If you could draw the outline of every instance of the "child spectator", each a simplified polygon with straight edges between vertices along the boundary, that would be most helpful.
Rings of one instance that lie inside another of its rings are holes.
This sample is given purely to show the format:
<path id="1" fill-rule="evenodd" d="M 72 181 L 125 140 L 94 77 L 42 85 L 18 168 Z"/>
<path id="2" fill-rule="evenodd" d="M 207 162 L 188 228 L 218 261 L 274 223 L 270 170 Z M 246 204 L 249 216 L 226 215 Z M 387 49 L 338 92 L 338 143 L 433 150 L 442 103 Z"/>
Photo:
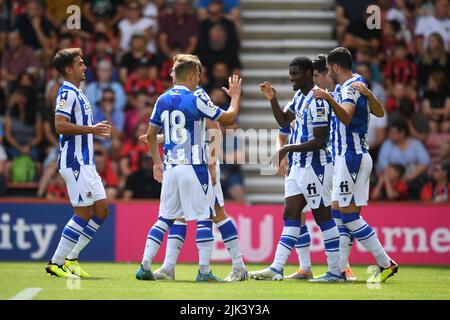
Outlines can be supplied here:
<path id="1" fill-rule="evenodd" d="M 421 192 L 421 201 L 446 202 L 450 202 L 450 163 L 442 161 L 437 164 L 431 174 L 432 177 L 430 182 L 427 183 L 423 188 Z"/>
<path id="2" fill-rule="evenodd" d="M 399 83 L 406 84 L 408 88 L 415 89 L 417 85 L 417 72 L 415 63 L 408 58 L 408 53 L 405 44 L 402 42 L 395 44 L 394 53 L 391 59 L 389 59 L 384 69 L 385 84 L 390 94 L 393 90 L 394 84 Z"/>
<path id="3" fill-rule="evenodd" d="M 406 170 L 403 165 L 394 163 L 387 166 L 383 172 L 380 176 L 377 184 L 372 192 L 372 199 L 377 200 L 407 200 L 407 186 L 406 182 L 402 180 Z"/>

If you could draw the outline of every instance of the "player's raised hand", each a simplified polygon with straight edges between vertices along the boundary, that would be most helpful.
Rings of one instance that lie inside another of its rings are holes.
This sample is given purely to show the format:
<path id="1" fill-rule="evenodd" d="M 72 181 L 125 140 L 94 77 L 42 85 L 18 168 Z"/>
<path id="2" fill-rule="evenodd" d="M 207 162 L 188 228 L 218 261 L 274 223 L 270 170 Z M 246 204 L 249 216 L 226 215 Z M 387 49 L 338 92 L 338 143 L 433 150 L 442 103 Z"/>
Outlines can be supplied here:
<path id="1" fill-rule="evenodd" d="M 242 78 L 239 77 L 239 75 L 233 74 L 233 75 L 229 77 L 229 88 L 222 87 L 222 89 L 226 92 L 229 97 L 233 98 L 239 98 L 241 94 L 242 82 Z"/>
<path id="2" fill-rule="evenodd" d="M 160 163 L 155 163 L 153 166 L 153 171 L 154 179 L 160 183 L 162 183 L 163 177 L 163 165 L 160 161 Z"/>
<path id="3" fill-rule="evenodd" d="M 260 84 L 259 85 L 261 91 L 266 98 L 266 99 L 271 100 L 276 97 L 276 91 L 269 82 L 266 81 Z"/>
<path id="4" fill-rule="evenodd" d="M 367 97 L 368 96 L 370 96 L 371 92 L 368 88 L 363 82 L 357 81 L 352 83 L 351 86 L 356 89 L 363 95 Z"/>
<path id="5" fill-rule="evenodd" d="M 316 99 L 323 99 L 327 101 L 330 100 L 331 96 L 328 92 L 320 88 L 314 88 L 313 91 L 313 97 Z"/>
<path id="6" fill-rule="evenodd" d="M 111 132 L 111 127 L 106 120 L 105 120 L 96 124 L 91 128 L 93 129 L 92 132 L 93 134 L 99 136 L 106 138 L 110 138 Z"/>

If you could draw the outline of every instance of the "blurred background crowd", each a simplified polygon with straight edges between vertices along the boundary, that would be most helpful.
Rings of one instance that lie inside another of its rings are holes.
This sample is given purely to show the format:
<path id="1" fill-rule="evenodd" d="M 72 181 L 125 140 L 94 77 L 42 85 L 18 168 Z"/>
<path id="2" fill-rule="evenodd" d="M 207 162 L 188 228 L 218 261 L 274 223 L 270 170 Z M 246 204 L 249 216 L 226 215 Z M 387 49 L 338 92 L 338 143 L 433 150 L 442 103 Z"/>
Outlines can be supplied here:
<path id="1" fill-rule="evenodd" d="M 0 87 L 0 195 L 14 196 L 26 194 L 50 199 L 67 198 L 65 184 L 57 172 L 56 164 L 58 140 L 54 130 L 54 103 L 57 90 L 63 81 L 51 64 L 51 60 L 58 49 L 81 46 L 88 69 L 83 87 L 92 106 L 95 121 L 108 120 L 113 127 L 111 140 L 95 140 L 95 156 L 97 169 L 102 178 L 110 199 L 159 198 L 160 185 L 153 180 L 152 163 L 146 144 L 139 143 L 137 137 L 146 132 L 149 117 L 156 98 L 171 85 L 172 57 L 178 53 L 198 54 L 204 65 L 201 83 L 215 104 L 226 109 L 229 103 L 228 97 L 220 88 L 227 84 L 228 75 L 241 72 L 240 46 L 243 33 L 238 0 L 90 0 L 0 1 L 0 48 L 1 64 Z M 419 0 L 338 0 L 333 4 L 336 15 L 335 37 L 339 44 L 350 49 L 354 58 L 354 71 L 368 79 L 370 88 L 382 102 L 387 112 L 385 118 L 370 117 L 369 142 L 374 163 L 371 198 L 383 200 L 414 200 L 446 202 L 450 200 L 449 176 L 450 144 L 450 0 L 423 1 Z M 228 164 L 222 167 L 221 182 L 227 198 L 241 202 L 245 201 L 244 179 L 239 165 Z M 381 9 L 381 30 L 366 28 L 366 6 L 376 3 Z M 66 8 L 74 4 L 81 8 L 81 30 L 68 30 Z"/>

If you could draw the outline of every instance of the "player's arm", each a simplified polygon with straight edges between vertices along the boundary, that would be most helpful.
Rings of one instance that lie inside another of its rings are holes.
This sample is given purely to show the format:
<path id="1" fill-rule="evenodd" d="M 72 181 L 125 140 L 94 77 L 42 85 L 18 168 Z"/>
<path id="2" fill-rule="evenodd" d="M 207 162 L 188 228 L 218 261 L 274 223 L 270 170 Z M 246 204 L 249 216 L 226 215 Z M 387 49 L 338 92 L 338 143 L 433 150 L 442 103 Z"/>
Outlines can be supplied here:
<path id="1" fill-rule="evenodd" d="M 150 124 L 147 133 L 147 142 L 149 146 L 151 155 L 154 163 L 153 169 L 154 179 L 159 182 L 161 183 L 162 182 L 163 172 L 163 166 L 159 151 L 157 139 L 157 135 L 160 129 L 160 127 L 154 127 L 156 126 Z"/>
<path id="2" fill-rule="evenodd" d="M 207 120 L 206 125 L 208 130 L 209 142 L 209 146 L 208 151 L 209 149 L 208 160 L 208 169 L 210 173 L 213 185 L 217 184 L 217 175 L 216 164 L 220 151 L 222 139 L 221 140 L 222 136 L 219 123 L 215 121 Z"/>
<path id="3" fill-rule="evenodd" d="M 228 95 L 231 99 L 230 106 L 227 111 L 222 111 L 217 120 L 221 125 L 226 126 L 233 125 L 235 122 L 239 111 L 242 82 L 242 79 L 238 75 L 234 74 L 233 76 L 229 77 L 229 88 L 221 87 Z"/>
<path id="4" fill-rule="evenodd" d="M 280 128 L 279 131 L 276 142 L 276 146 L 277 150 L 281 149 L 283 147 L 287 144 L 290 131 L 290 127 L 286 128 Z M 280 159 L 278 170 L 278 174 L 282 176 L 286 176 L 286 170 L 288 166 L 288 160 L 286 155 L 284 158 Z"/>
<path id="5" fill-rule="evenodd" d="M 340 104 L 336 102 L 330 93 L 320 88 L 315 88 L 317 89 L 313 89 L 313 94 L 314 98 L 318 98 L 326 100 L 332 108 L 335 114 L 339 119 L 341 121 L 346 125 L 350 124 L 351 121 L 355 112 L 355 103 L 344 102 Z"/>
<path id="6" fill-rule="evenodd" d="M 298 144 L 287 144 L 280 149 L 278 153 L 279 155 L 279 159 L 283 159 L 288 152 L 308 152 L 317 150 L 325 148 L 327 139 L 329 132 L 329 125 L 321 127 L 314 127 L 313 130 L 314 138 L 306 142 Z"/>
<path id="7" fill-rule="evenodd" d="M 370 110 L 371 113 L 377 117 L 382 118 L 384 115 L 384 110 L 382 105 L 378 98 L 373 94 L 373 93 L 364 83 L 360 82 L 354 82 L 350 85 L 356 89 L 363 95 L 367 97 Z"/>
<path id="8" fill-rule="evenodd" d="M 55 130 L 57 134 L 71 135 L 75 135 L 92 134 L 104 137 L 109 139 L 111 132 L 111 127 L 107 121 L 103 121 L 96 124 L 92 126 L 88 126 L 78 125 L 70 122 L 68 117 L 57 114 L 55 116 Z"/>
<path id="9" fill-rule="evenodd" d="M 288 127 L 295 118 L 295 114 L 287 110 L 283 110 L 280 106 L 276 96 L 276 91 L 269 82 L 264 82 L 259 85 L 261 92 L 265 95 L 266 99 L 270 101 L 272 111 L 277 122 L 280 127 Z"/>

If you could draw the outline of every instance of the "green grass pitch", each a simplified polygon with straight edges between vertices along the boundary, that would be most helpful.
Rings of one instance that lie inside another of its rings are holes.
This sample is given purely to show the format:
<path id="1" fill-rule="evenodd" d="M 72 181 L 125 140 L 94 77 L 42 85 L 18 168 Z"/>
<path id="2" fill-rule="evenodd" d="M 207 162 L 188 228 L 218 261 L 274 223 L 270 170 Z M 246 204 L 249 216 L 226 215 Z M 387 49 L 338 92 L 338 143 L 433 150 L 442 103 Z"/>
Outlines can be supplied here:
<path id="1" fill-rule="evenodd" d="M 378 287 L 369 287 L 365 282 L 367 275 L 365 266 L 353 266 L 354 271 L 360 281 L 356 283 L 324 284 L 313 284 L 291 280 L 277 282 L 252 280 L 236 283 L 195 283 L 197 269 L 196 265 L 185 264 L 176 266 L 176 282 L 156 281 L 137 281 L 134 277 L 138 264 L 114 263 L 83 263 L 82 266 L 92 275 L 91 279 L 70 281 L 50 276 L 44 272 L 45 262 L 36 263 L 2 262 L 0 266 L 0 300 L 10 299 L 26 288 L 42 288 L 34 298 L 35 300 L 58 299 L 176 299 L 200 299 L 209 300 L 213 299 L 232 300 L 248 299 L 252 300 L 265 299 L 271 300 L 284 299 L 294 300 L 319 299 L 373 299 L 377 300 L 412 299 L 450 299 L 450 268 L 440 267 L 423 267 L 401 266 L 397 274 Z M 231 268 L 228 264 L 217 264 L 212 267 L 214 274 L 224 278 Z M 313 270 L 316 276 L 326 271 L 326 266 L 314 266 Z M 285 276 L 296 270 L 296 266 L 290 265 L 285 268 Z M 267 267 L 260 265 L 247 265 L 250 271 Z M 154 265 L 155 270 L 159 265 Z"/>

